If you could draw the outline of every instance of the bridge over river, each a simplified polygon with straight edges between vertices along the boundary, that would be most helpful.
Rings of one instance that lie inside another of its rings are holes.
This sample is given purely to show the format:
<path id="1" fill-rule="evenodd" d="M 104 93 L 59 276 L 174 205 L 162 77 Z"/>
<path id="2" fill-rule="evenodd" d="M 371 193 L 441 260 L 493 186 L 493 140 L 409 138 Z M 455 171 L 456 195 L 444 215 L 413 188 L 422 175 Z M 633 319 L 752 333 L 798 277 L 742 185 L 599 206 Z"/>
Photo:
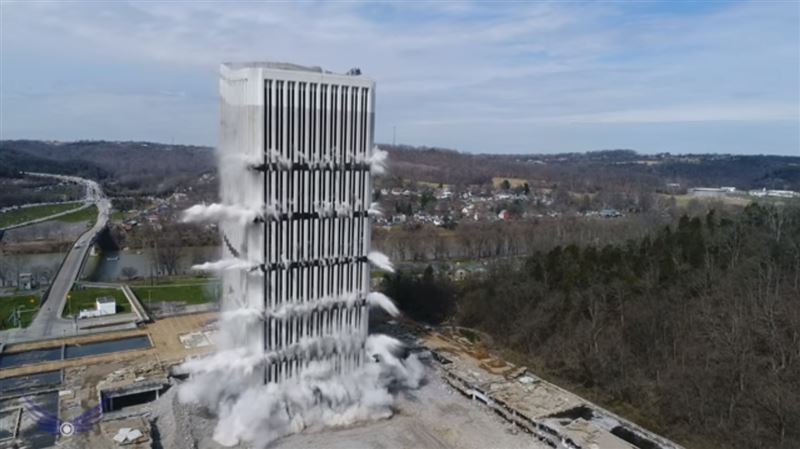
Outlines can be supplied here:
<path id="1" fill-rule="evenodd" d="M 73 320 L 62 318 L 62 314 L 66 303 L 67 295 L 75 281 L 78 277 L 94 242 L 98 236 L 106 227 L 110 216 L 111 202 L 105 195 L 97 182 L 88 179 L 71 176 L 41 173 L 26 173 L 35 176 L 51 177 L 85 185 L 87 190 L 87 201 L 97 206 L 98 210 L 98 216 L 93 226 L 80 236 L 70 249 L 45 296 L 41 307 L 30 326 L 24 329 L 15 329 L 0 331 L 0 343 L 7 344 L 61 337 L 78 332 Z"/>

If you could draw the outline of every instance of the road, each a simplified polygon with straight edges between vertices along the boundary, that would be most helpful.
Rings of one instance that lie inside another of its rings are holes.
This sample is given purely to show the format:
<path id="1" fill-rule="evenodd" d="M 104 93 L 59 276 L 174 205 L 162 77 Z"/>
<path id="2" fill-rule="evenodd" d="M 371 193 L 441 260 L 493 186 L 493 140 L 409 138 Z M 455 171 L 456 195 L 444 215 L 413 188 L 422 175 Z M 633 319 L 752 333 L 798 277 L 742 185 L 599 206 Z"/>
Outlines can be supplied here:
<path id="1" fill-rule="evenodd" d="M 66 297 L 72 285 L 79 275 L 82 266 L 95 238 L 107 225 L 110 216 L 111 202 L 104 194 L 99 184 L 94 181 L 78 177 L 40 173 L 26 173 L 30 175 L 51 177 L 78 183 L 86 185 L 87 191 L 87 202 L 96 205 L 98 209 L 98 216 L 93 226 L 79 237 L 66 256 L 51 285 L 48 295 L 44 300 L 41 308 L 28 328 L 0 331 L 0 342 L 7 343 L 26 341 L 32 341 L 63 336 L 75 332 L 75 323 L 71 320 L 61 318 L 62 312 L 66 304 Z"/>

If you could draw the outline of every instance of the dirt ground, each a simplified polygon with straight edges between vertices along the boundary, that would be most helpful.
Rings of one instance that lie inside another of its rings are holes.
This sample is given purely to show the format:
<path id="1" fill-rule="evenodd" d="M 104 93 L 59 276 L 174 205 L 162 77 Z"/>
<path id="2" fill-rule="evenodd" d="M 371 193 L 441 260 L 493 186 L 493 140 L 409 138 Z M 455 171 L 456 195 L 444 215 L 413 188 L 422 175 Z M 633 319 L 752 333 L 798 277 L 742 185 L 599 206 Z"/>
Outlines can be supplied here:
<path id="1" fill-rule="evenodd" d="M 457 449 L 543 449 L 547 447 L 532 436 L 518 430 L 478 402 L 469 400 L 445 384 L 432 367 L 429 371 L 429 382 L 419 390 L 413 391 L 398 399 L 396 415 L 389 419 L 343 429 L 327 430 L 315 433 L 293 435 L 277 442 L 270 449 L 298 449 L 316 447 L 331 449 Z"/>
<path id="2" fill-rule="evenodd" d="M 546 449 L 547 447 L 531 435 L 521 431 L 498 416 L 487 407 L 476 401 L 472 401 L 453 389 L 442 380 L 440 371 L 435 366 L 429 366 L 427 372 L 427 382 L 419 389 L 402 392 L 397 396 L 393 416 L 387 419 L 363 423 L 342 428 L 330 428 L 291 435 L 267 445 L 266 449 L 299 449 L 314 448 L 337 449 Z M 162 438 L 160 442 L 163 449 L 224 449 L 212 439 L 216 419 L 191 405 L 183 405 L 174 399 L 174 387 L 167 394 L 154 404 L 157 432 Z M 240 445 L 235 447 L 241 449 L 252 447 Z"/>

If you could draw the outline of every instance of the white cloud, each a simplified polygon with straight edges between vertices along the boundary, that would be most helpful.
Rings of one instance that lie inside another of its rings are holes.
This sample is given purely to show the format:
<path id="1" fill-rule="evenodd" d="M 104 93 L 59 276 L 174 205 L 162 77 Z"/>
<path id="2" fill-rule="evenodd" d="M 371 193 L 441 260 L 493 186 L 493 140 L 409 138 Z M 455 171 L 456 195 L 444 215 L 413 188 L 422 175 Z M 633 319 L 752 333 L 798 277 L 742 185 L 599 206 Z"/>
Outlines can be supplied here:
<path id="1" fill-rule="evenodd" d="M 186 105 L 211 108 L 209 115 L 215 114 L 213 80 L 218 62 L 233 60 L 281 60 L 322 66 L 340 72 L 357 65 L 378 81 L 378 139 L 390 137 L 392 126 L 405 130 L 403 136 L 412 142 L 427 134 L 418 131 L 418 126 L 436 127 L 442 135 L 464 131 L 450 126 L 463 123 L 553 124 L 586 123 L 672 123 L 714 121 L 771 121 L 800 120 L 798 10 L 791 5 L 778 3 L 727 4 L 702 12 L 662 14 L 642 12 L 628 4 L 581 5 L 571 3 L 489 4 L 459 2 L 367 4 L 343 2 L 279 3 L 228 2 L 56 3 L 3 3 L 2 27 L 3 99 L 72 89 L 75 94 L 86 89 L 109 100 L 120 94 L 118 84 L 91 89 L 92 77 L 120 76 L 123 81 L 133 73 L 150 74 L 152 80 L 130 80 L 142 90 L 131 95 L 160 97 L 159 92 L 184 92 Z M 41 74 L 29 77 L 28 59 L 41 58 L 45 67 L 48 56 L 73 59 L 87 66 L 86 81 L 55 82 L 61 75 L 55 67 L 50 78 Z M 470 140 L 485 149 L 504 150 L 475 130 Z M 2 118 L 4 134 L 13 134 L 17 120 Z M 85 109 L 98 111 L 97 98 L 89 98 Z M 3 106 L 4 116 L 19 114 L 7 104 Z M 518 144 L 530 137 L 520 131 Z M 183 76 L 191 87 L 180 87 Z"/>

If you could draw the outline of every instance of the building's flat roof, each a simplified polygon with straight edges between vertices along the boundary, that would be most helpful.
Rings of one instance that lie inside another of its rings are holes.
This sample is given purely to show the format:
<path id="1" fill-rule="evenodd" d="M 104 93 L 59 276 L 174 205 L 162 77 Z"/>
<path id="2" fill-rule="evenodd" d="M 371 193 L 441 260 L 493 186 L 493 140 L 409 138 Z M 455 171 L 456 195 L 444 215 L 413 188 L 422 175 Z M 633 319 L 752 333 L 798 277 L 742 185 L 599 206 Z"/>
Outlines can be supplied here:
<path id="1" fill-rule="evenodd" d="M 269 61 L 250 61 L 248 62 L 226 62 L 222 63 L 223 67 L 229 70 L 254 69 L 279 70 L 294 72 L 300 72 L 316 74 L 334 75 L 343 76 L 361 76 L 360 69 L 356 68 L 350 69 L 357 73 L 337 73 L 323 69 L 319 66 L 306 66 L 292 63 Z"/>
<path id="2" fill-rule="evenodd" d="M 331 72 L 318 67 L 309 67 L 290 63 L 263 61 L 254 62 L 232 62 L 222 63 L 220 67 L 220 93 L 224 100 L 232 105 L 249 104 L 263 106 L 263 98 L 257 95 L 238 96 L 227 83 L 245 81 L 245 85 L 249 83 L 255 83 L 247 89 L 258 89 L 268 79 L 295 82 L 335 84 L 373 89 L 375 85 L 374 81 L 368 77 L 364 76 L 358 68 L 354 68 L 343 74 Z"/>
<path id="3" fill-rule="evenodd" d="M 97 303 L 111 303 L 115 302 L 115 299 L 111 297 L 98 297 L 96 300 Z"/>
<path id="4" fill-rule="evenodd" d="M 305 66 L 291 63 L 266 61 L 253 61 L 249 62 L 227 62 L 222 64 L 232 70 L 247 68 L 259 68 L 277 70 L 297 71 L 317 73 L 333 73 L 328 71 L 324 71 L 320 66 Z"/>

